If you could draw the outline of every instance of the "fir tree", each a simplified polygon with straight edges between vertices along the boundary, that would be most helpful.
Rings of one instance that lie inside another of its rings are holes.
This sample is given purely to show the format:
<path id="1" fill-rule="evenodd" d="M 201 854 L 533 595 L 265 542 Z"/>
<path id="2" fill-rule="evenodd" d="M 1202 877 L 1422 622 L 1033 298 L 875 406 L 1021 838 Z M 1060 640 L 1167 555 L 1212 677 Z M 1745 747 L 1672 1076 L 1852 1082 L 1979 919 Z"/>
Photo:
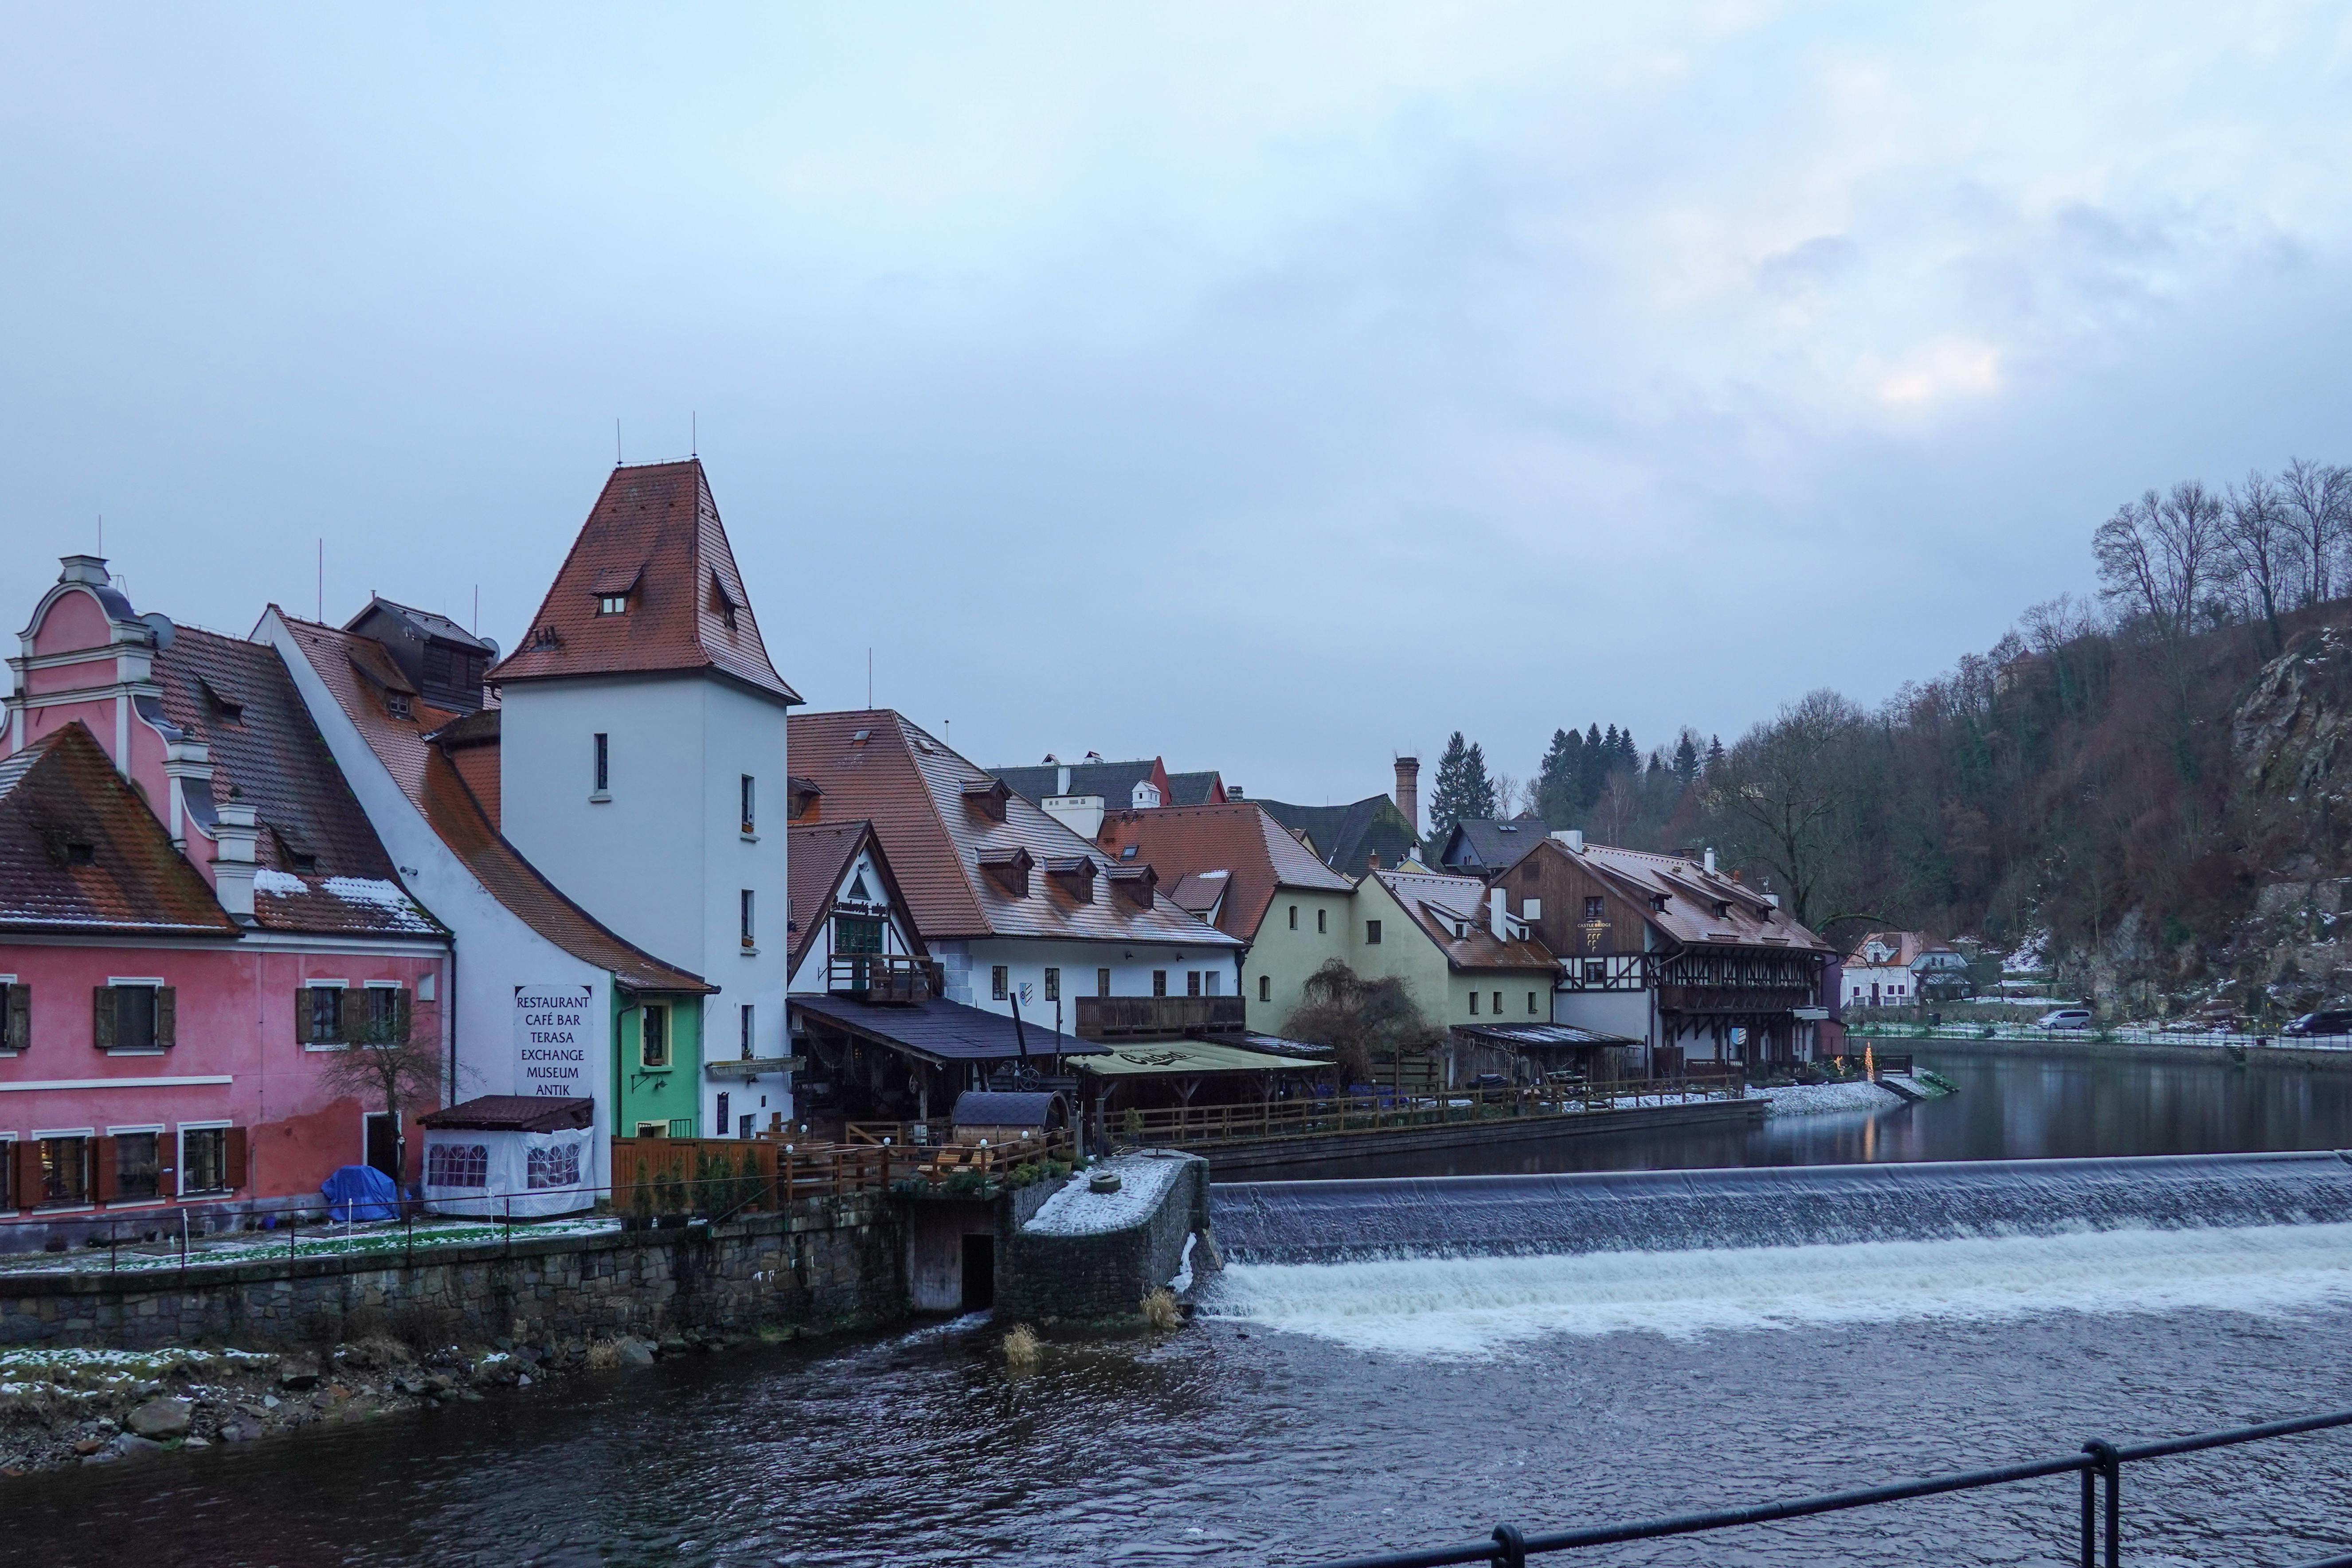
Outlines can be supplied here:
<path id="1" fill-rule="evenodd" d="M 1579 762 L 1578 783 L 1578 802 L 1580 812 L 1589 814 L 1597 804 L 1606 784 L 1611 758 L 1610 751 L 1605 747 L 1601 727 L 1596 722 L 1589 727 Z"/>
<path id="2" fill-rule="evenodd" d="M 1461 731 L 1454 731 L 1441 758 L 1429 806 L 1432 837 L 1439 840 L 1462 820 L 1492 817 L 1496 812 L 1496 791 L 1484 762 L 1482 746 L 1466 742 Z"/>
<path id="3" fill-rule="evenodd" d="M 1576 731 L 1557 729 L 1539 768 L 1537 788 L 1537 810 L 1550 829 L 1573 827 L 1580 820 L 1580 786 L 1583 737 Z"/>
<path id="4" fill-rule="evenodd" d="M 1696 782 L 1699 774 L 1701 762 L 1695 731 L 1685 727 L 1681 733 L 1674 752 L 1672 770 L 1680 787 L 1686 790 Z"/>
<path id="5" fill-rule="evenodd" d="M 1718 736 L 1711 736 L 1705 761 L 1704 773 L 1706 776 L 1713 776 L 1723 761 L 1725 752 Z"/>

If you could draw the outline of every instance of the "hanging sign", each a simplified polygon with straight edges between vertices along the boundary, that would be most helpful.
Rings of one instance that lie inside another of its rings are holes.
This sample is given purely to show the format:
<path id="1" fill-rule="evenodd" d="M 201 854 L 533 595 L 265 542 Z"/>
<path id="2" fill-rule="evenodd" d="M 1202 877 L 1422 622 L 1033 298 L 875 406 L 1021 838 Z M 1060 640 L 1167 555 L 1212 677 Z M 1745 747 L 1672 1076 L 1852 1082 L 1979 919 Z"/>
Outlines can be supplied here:
<path id="1" fill-rule="evenodd" d="M 587 1075 L 591 986 L 518 986 L 515 991 L 514 1036 L 522 1093 L 543 1097 L 592 1098 Z"/>

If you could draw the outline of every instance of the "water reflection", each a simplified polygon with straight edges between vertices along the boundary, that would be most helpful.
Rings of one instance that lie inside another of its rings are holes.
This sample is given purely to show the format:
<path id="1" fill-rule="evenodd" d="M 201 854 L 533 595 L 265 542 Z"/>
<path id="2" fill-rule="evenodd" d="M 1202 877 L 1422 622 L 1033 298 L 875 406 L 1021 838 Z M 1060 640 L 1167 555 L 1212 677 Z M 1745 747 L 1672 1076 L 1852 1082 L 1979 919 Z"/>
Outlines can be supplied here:
<path id="1" fill-rule="evenodd" d="M 1961 1086 L 1954 1097 L 1877 1111 L 1776 1117 L 1755 1128 L 1711 1132 L 1619 1133 L 1291 1166 L 1265 1173 L 1267 1179 L 1502 1173 L 1763 1165 L 2043 1158 L 2332 1149 L 2352 1144 L 2352 1071 L 2318 1071 L 2273 1063 L 2153 1059 L 2042 1051 L 2002 1051 L 1937 1041 L 1920 1049 L 1919 1061 Z"/>

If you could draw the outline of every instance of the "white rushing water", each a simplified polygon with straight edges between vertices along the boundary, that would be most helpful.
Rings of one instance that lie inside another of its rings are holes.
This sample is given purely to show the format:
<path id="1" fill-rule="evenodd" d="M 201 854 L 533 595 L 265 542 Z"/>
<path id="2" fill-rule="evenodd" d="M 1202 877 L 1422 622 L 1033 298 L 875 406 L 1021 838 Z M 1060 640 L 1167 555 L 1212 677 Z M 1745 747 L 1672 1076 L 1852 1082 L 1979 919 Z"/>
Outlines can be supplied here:
<path id="1" fill-rule="evenodd" d="M 1714 1331 L 1945 1319 L 1994 1321 L 2041 1314 L 2163 1312 L 2202 1308 L 2279 1316 L 2352 1301 L 2352 1224 L 2087 1231 L 2062 1235 L 1668 1251 L 1232 1265 L 1209 1287 L 1203 1315 L 1314 1336 L 1361 1349 L 1414 1356 L 1477 1357 L 1543 1336 L 1653 1332 L 1683 1339 Z"/>

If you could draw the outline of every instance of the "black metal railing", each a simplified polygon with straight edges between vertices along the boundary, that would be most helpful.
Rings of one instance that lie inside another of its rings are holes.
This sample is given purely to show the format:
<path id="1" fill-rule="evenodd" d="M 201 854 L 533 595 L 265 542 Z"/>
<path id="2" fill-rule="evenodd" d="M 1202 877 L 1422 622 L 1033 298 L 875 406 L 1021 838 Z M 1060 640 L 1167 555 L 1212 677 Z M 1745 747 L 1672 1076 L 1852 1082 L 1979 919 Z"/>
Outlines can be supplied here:
<path id="1" fill-rule="evenodd" d="M 1318 1568 L 1444 1568 L 1451 1564 L 1490 1563 L 1498 1568 L 1521 1568 L 1530 1555 L 1740 1527 L 2003 1485 L 2068 1473 L 2080 1475 L 2080 1568 L 2119 1568 L 2122 1469 L 2126 1464 L 2352 1425 L 2352 1410 L 2126 1447 L 2094 1439 L 2075 1454 L 1855 1490 L 1744 1507 L 1531 1535 L 1508 1523 L 1498 1525 L 1489 1538 L 1475 1542 L 1326 1563 Z M 2352 1563 L 2352 1553 L 2305 1564 L 2299 1568 L 2342 1568 Z"/>

